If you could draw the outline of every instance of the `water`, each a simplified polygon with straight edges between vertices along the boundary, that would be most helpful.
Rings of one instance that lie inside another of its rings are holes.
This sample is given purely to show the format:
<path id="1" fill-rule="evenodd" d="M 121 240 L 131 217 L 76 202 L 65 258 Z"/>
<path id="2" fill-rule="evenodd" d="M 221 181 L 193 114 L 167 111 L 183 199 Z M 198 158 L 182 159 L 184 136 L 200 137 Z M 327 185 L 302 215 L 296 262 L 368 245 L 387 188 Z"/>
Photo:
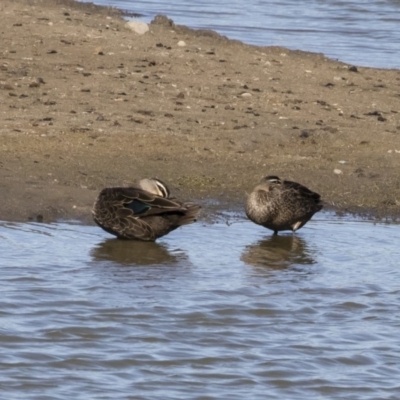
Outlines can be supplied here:
<path id="1" fill-rule="evenodd" d="M 400 315 L 397 308 L 400 303 L 400 226 L 395 224 L 379 224 L 321 213 L 294 236 L 289 233 L 273 238 L 269 232 L 243 219 L 233 219 L 232 223 L 196 224 L 184 227 L 153 243 L 119 242 L 97 227 L 71 223 L 41 224 L 0 223 L 1 281 L 0 314 L 0 393 L 8 399 L 237 399 L 276 399 L 398 399 L 400 391 L 398 376 L 400 365 Z"/>
<path id="2" fill-rule="evenodd" d="M 192 2 L 180 0 L 93 0 L 96 4 L 113 6 L 127 11 L 142 14 L 141 20 L 149 22 L 158 14 L 164 14 L 173 19 L 175 23 L 197 28 L 211 29 L 229 37 L 248 43 L 263 46 L 277 45 L 293 49 L 323 53 L 329 57 L 355 65 L 386 68 L 400 68 L 400 0 L 394 0 L 270 0 L 264 1 L 258 0 L 202 1 Z"/>

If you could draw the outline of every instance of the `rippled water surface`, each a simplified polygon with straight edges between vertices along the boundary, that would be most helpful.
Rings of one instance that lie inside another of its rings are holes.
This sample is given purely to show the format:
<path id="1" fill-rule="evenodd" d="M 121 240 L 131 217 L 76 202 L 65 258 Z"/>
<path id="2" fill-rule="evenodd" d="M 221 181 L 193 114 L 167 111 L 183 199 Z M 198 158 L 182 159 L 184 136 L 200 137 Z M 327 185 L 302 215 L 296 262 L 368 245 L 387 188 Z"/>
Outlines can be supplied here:
<path id="1" fill-rule="evenodd" d="M 193 2 L 184 0 L 93 0 L 93 2 L 102 5 L 110 5 L 127 11 L 142 14 L 141 19 L 148 22 L 158 14 L 164 14 L 173 19 L 175 23 L 182 24 L 195 28 L 205 28 L 214 30 L 231 38 L 262 46 L 278 45 L 290 48 L 323 53 L 332 58 L 357 65 L 387 68 L 400 68 L 400 0 L 245 0 L 215 1 L 205 0 Z"/>
<path id="2" fill-rule="evenodd" d="M 269 232 L 245 220 L 234 220 L 230 223 L 196 224 L 177 230 L 156 243 L 141 243 L 118 241 L 96 227 L 70 223 L 46 224 L 0 223 L 1 278 L 0 317 L 0 392 L 7 399 L 252 399 L 398 399 L 400 391 L 400 312 L 400 225 L 378 224 L 321 214 L 295 235 L 287 234 L 272 238 Z"/>

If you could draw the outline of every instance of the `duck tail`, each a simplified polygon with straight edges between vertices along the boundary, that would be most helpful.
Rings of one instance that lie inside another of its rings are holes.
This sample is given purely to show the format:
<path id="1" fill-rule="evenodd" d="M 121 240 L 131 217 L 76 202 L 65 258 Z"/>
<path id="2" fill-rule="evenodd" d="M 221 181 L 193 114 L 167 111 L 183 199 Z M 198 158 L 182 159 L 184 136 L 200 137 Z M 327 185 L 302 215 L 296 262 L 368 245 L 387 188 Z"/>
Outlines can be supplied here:
<path id="1" fill-rule="evenodd" d="M 197 218 L 200 212 L 201 207 L 197 204 L 193 203 L 185 203 L 184 205 L 186 210 L 185 210 L 184 214 L 180 220 L 180 225 L 184 225 L 193 223 L 197 221 Z"/>

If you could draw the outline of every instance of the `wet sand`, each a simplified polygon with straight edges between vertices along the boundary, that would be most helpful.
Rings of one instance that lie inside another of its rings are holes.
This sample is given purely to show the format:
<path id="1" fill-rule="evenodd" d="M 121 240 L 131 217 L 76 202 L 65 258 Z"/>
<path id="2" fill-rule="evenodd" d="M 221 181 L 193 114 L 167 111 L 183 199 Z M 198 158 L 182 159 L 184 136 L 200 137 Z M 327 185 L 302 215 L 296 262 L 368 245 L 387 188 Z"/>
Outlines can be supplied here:
<path id="1" fill-rule="evenodd" d="M 349 211 L 377 217 L 398 217 L 400 209 L 400 71 L 357 67 L 331 60 L 322 55 L 276 47 L 257 47 L 230 40 L 210 31 L 197 31 L 176 25 L 165 17 L 155 18 L 146 34 L 139 35 L 127 29 L 120 13 L 115 10 L 64 0 L 3 0 L 0 5 L 1 60 L 0 65 L 0 109 L 2 120 L 0 127 L 0 182 L 1 188 L 0 219 L 14 221 L 67 219 L 91 220 L 90 210 L 98 191 L 105 186 L 129 185 L 139 178 L 157 176 L 168 183 L 173 194 L 183 200 L 198 200 L 207 209 L 210 201 L 218 200 L 220 209 L 240 209 L 247 194 L 263 175 L 275 175 L 300 182 L 321 194 L 327 207 L 342 212 Z"/>

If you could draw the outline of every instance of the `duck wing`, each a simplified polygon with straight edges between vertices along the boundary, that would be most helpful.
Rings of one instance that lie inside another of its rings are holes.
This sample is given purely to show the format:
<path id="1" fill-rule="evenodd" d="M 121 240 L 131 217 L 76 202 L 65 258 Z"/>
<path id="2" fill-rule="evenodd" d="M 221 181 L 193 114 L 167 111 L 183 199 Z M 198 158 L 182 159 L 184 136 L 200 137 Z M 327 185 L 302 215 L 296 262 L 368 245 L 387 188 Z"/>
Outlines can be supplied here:
<path id="1" fill-rule="evenodd" d="M 168 212 L 184 210 L 185 208 L 180 202 L 172 198 L 164 198 L 153 194 L 138 188 L 131 187 L 127 188 L 109 188 L 113 190 L 114 196 L 117 196 L 124 208 L 131 211 L 136 216 L 140 216 L 141 218 L 152 215 L 159 215 Z"/>
<path id="2" fill-rule="evenodd" d="M 296 193 L 297 197 L 301 197 L 302 198 L 307 199 L 307 201 L 313 201 L 314 203 L 319 204 L 321 200 L 321 196 L 317 193 L 312 191 L 306 187 L 296 182 L 288 181 L 284 181 L 283 184 L 284 185 L 286 189 L 288 189 L 292 192 Z M 322 209 L 322 204 L 321 207 Z"/>

